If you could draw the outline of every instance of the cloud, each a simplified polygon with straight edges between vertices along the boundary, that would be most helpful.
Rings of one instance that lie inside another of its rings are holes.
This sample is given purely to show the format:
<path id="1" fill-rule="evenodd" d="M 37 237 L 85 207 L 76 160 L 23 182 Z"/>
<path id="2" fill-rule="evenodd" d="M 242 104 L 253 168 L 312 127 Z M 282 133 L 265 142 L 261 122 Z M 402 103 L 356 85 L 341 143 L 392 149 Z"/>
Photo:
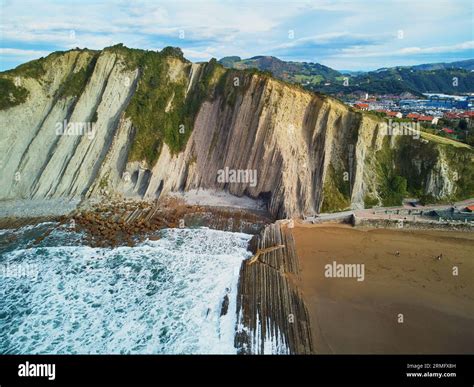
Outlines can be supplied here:
<path id="1" fill-rule="evenodd" d="M 306 47 L 318 47 L 329 46 L 333 47 L 341 46 L 368 45 L 376 44 L 386 40 L 387 36 L 384 37 L 380 35 L 353 34 L 345 32 L 333 32 L 331 33 L 321 34 L 313 36 L 301 38 L 289 43 L 282 44 L 279 48 L 289 48 L 301 46 Z"/>
<path id="2" fill-rule="evenodd" d="M 0 48 L 0 55 L 11 56 L 32 57 L 39 57 L 48 55 L 49 53 L 48 51 L 32 50 L 19 49 L 11 48 Z"/>
<path id="3" fill-rule="evenodd" d="M 21 49 L 15 48 L 7 48 L 3 47 L 5 48 L 0 48 L 0 64 L 4 69 L 13 68 L 20 64 L 31 60 L 46 56 L 51 52 L 40 50 Z"/>
<path id="4" fill-rule="evenodd" d="M 183 54 L 187 57 L 192 57 L 199 61 L 199 60 L 206 61 L 215 56 L 215 52 L 216 51 L 211 48 L 207 47 L 202 50 L 187 49 L 183 49 Z"/>
<path id="5" fill-rule="evenodd" d="M 343 49 L 341 53 L 337 56 L 341 58 L 357 58 L 366 57 L 397 56 L 411 56 L 431 54 L 455 53 L 464 52 L 467 54 L 472 54 L 472 50 L 474 47 L 474 41 L 469 41 L 452 45 L 426 47 L 422 48 L 418 47 L 408 47 L 392 50 L 388 50 L 383 46 L 378 46 L 375 50 L 371 47 L 359 46 L 347 48 Z"/>
<path id="6" fill-rule="evenodd" d="M 411 54 L 426 54 L 437 53 L 435 54 L 444 53 L 448 53 L 464 51 L 470 51 L 474 49 L 474 39 L 473 41 L 469 41 L 458 44 L 441 46 L 429 47 L 424 48 L 416 47 L 411 47 L 403 48 L 398 51 L 398 54 L 402 55 Z"/>
<path id="7" fill-rule="evenodd" d="M 0 27 L 1 45 L 6 49 L 31 50 L 48 52 L 76 47 L 98 49 L 118 43 L 145 49 L 160 49 L 167 45 L 180 46 L 190 60 L 200 60 L 231 55 L 246 57 L 257 55 L 276 55 L 284 59 L 316 61 L 326 64 L 331 63 L 356 65 L 360 68 L 379 62 L 385 66 L 388 58 L 404 58 L 408 61 L 424 57 L 438 58 L 451 53 L 469 55 L 470 47 L 473 11 L 470 0 L 447 1 L 442 0 L 387 0 L 376 2 L 365 0 L 300 0 L 296 2 L 279 0 L 199 0 L 161 0 L 157 2 L 149 0 L 70 0 L 66 3 L 59 0 L 26 0 L 21 2 L 0 0 L 2 12 Z M 8 58 L 9 67 L 14 64 L 14 55 L 4 51 L 0 53 L 3 69 Z M 405 39 L 397 39 L 397 30 L 404 30 Z M 289 30 L 295 31 L 295 39 L 289 39 Z M 19 64 L 25 55 L 16 55 Z"/>

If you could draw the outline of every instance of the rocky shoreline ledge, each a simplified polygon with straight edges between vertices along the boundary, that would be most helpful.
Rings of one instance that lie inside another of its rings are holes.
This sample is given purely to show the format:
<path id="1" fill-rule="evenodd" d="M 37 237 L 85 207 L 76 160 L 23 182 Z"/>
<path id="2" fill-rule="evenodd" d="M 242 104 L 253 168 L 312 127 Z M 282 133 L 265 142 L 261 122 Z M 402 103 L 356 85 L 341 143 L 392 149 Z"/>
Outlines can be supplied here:
<path id="1" fill-rule="evenodd" d="M 267 226 L 250 241 L 250 249 L 254 253 L 254 257 L 243 262 L 240 270 L 237 305 L 238 313 L 238 324 L 235 344 L 240 354 L 259 354 L 268 353 L 268 346 L 272 346 L 272 352 L 295 354 L 313 354 L 313 348 L 310 325 L 309 314 L 294 280 L 300 276 L 300 268 L 293 237 L 288 226 L 292 226 L 292 221 L 278 221 Z"/>
<path id="2" fill-rule="evenodd" d="M 6 217 L 0 218 L 0 229 L 17 228 L 49 221 L 58 223 L 67 227 L 70 231 L 83 232 L 85 236 L 84 243 L 93 247 L 114 247 L 122 245 L 132 246 L 149 237 L 154 239 L 158 238 L 157 231 L 166 228 L 185 228 L 206 227 L 226 231 L 257 234 L 265 225 L 275 221 L 270 215 L 263 211 L 225 207 L 217 207 L 187 204 L 182 200 L 174 198 L 159 201 L 119 200 L 92 202 L 84 202 L 75 210 L 67 215 L 53 216 L 18 217 Z M 47 235 L 38 238 L 39 243 Z"/>
<path id="3" fill-rule="evenodd" d="M 113 247 L 121 245 L 132 246 L 147 238 L 154 239 L 158 238 L 156 231 L 166 228 L 181 228 L 206 227 L 226 231 L 247 233 L 255 235 L 249 243 L 249 250 L 255 255 L 242 263 L 239 275 L 237 302 L 238 323 L 235 342 L 239 354 L 256 354 L 264 352 L 268 345 L 273 345 L 272 351 L 280 353 L 312 353 L 312 348 L 308 313 L 297 288 L 293 285 L 292 276 L 299 276 L 299 267 L 293 239 L 284 221 L 276 221 L 267 214 L 256 210 L 189 205 L 175 198 L 164 201 L 157 202 L 133 201 L 119 201 L 92 203 L 84 203 L 75 211 L 67 216 L 24 218 L 4 218 L 0 223 L 0 228 L 16 228 L 48 221 L 58 222 L 58 226 L 66 226 L 68 230 L 83 232 L 85 237 L 83 242 L 93 247 Z M 41 242 L 47 235 L 41 235 L 35 243 Z"/>
<path id="4" fill-rule="evenodd" d="M 142 201 L 138 202 L 126 201 L 95 205 L 90 208 L 79 209 L 76 213 L 65 219 L 78 229 L 86 234 L 86 242 L 92 246 L 109 247 L 120 245 L 127 245 L 132 246 L 148 237 L 157 238 L 156 231 L 166 228 L 184 228 L 207 227 L 214 229 L 255 234 L 266 224 L 273 220 L 264 213 L 256 213 L 246 210 L 189 205 L 178 199 L 170 198 L 164 201 Z"/>

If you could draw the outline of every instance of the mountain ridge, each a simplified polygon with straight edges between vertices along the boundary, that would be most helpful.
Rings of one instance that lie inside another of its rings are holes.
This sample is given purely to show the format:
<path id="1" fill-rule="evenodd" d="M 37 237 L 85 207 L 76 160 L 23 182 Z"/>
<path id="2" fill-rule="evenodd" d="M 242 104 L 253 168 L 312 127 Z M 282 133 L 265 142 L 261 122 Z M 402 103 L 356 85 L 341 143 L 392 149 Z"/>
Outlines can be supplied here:
<path id="1" fill-rule="evenodd" d="M 24 99 L 14 98 L 9 107 L 0 108 L 0 122 L 6 130 L 0 142 L 0 200 L 42 200 L 58 198 L 105 199 L 109 197 L 139 198 L 153 200 L 174 192 L 200 189 L 226 191 L 234 195 L 266 200 L 269 212 L 279 218 L 377 205 L 395 205 L 406 193 L 443 201 L 472 196 L 474 192 L 473 149 L 468 146 L 423 134 L 418 138 L 390 135 L 384 132 L 385 120 L 356 111 L 333 98 L 313 93 L 298 86 L 271 77 L 268 73 L 252 70 L 226 69 L 214 60 L 203 63 L 193 63 L 185 59 L 179 48 L 166 48 L 160 52 L 126 48 L 122 44 L 99 51 L 75 50 L 52 54 L 46 58 L 21 66 L 14 71 L 0 73 L 0 78 L 14 87 L 9 95 L 23 88 L 28 94 Z M 225 168 L 256 171 L 258 178 L 257 184 L 217 181 L 218 172 Z M 94 128 L 93 133 L 57 133 L 56 126 L 62 123 L 85 123 Z"/>
<path id="2" fill-rule="evenodd" d="M 219 62 L 227 67 L 240 68 L 257 68 L 261 70 L 270 71 L 276 77 L 288 81 L 302 84 L 310 90 L 331 94 L 341 93 L 345 94 L 360 91 L 379 94 L 399 94 L 407 92 L 421 96 L 425 93 L 432 92 L 447 93 L 474 92 L 474 76 L 471 72 L 474 68 L 474 59 L 445 63 L 424 64 L 412 66 L 397 66 L 369 71 L 358 71 L 354 72 L 338 71 L 317 63 L 283 61 L 277 57 L 269 56 L 257 56 L 245 59 L 235 56 L 222 58 Z M 459 82 L 454 86 L 453 81 L 455 76 Z M 343 84 L 348 81 L 348 85 Z"/>

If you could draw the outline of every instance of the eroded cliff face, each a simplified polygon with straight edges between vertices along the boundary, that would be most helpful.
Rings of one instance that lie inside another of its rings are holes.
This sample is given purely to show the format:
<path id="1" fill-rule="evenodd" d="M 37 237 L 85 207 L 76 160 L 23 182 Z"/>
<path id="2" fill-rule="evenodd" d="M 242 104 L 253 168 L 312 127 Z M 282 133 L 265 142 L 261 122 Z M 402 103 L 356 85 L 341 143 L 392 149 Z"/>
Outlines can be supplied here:
<path id="1" fill-rule="evenodd" d="M 106 155 L 110 151 L 112 140 L 117 130 L 121 114 L 133 92 L 138 71 L 124 71 L 123 63 L 112 53 L 95 54 L 87 51 L 72 51 L 50 59 L 45 68 L 45 74 L 38 78 L 12 74 L 13 80 L 29 91 L 29 97 L 25 103 L 0 111 L 0 120 L 2 128 L 2 139 L 0 143 L 0 160 L 2 167 L 0 178 L 0 199 L 63 197 L 68 197 L 82 195 L 93 182 Z M 89 66 L 92 60 L 96 60 L 93 71 L 82 89 L 78 89 L 79 95 L 61 95 L 61 89 L 70 77 Z M 65 126 L 65 121 L 74 125 L 68 130 Z"/>
<path id="2" fill-rule="evenodd" d="M 34 65 L 28 64 L 0 75 L 14 85 L 9 107 L 0 110 L 2 137 L 0 141 L 0 200 L 119 196 L 153 199 L 171 192 L 201 188 L 229 191 L 232 195 L 266 199 L 271 213 L 279 217 L 298 216 L 378 204 L 391 204 L 399 199 L 392 190 L 442 200 L 474 196 L 473 152 L 471 148 L 431 136 L 387 135 L 384 121 L 368 114 L 356 112 L 334 99 L 313 94 L 258 72 L 226 70 L 214 62 L 193 65 L 173 50 L 156 53 L 119 47 L 97 51 L 79 50 L 53 54 Z M 223 182 L 218 179 L 219 170 L 227 169 L 237 171 L 256 171 L 257 181 Z M 24 101 L 14 100 L 25 88 L 28 95 Z"/>

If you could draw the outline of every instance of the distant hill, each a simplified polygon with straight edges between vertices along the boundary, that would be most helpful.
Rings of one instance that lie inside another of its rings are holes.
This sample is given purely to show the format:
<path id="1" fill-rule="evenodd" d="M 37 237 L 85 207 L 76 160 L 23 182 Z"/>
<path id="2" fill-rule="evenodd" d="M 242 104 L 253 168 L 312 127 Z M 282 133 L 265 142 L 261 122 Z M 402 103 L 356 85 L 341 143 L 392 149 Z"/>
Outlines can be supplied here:
<path id="1" fill-rule="evenodd" d="M 218 61 L 223 65 L 223 66 L 229 68 L 233 68 L 235 63 L 242 61 L 240 60 L 242 59 L 238 56 L 227 56 L 229 57 L 225 57 Z"/>
<path id="2" fill-rule="evenodd" d="M 424 64 L 413 66 L 410 68 L 417 70 L 434 70 L 443 69 L 458 68 L 467 70 L 471 71 L 474 70 L 474 59 L 470 59 L 468 60 L 459 61 L 448 63 L 440 63 Z"/>
<path id="3" fill-rule="evenodd" d="M 272 56 L 257 56 L 243 60 L 239 56 L 223 57 L 219 62 L 225 67 L 231 68 L 242 69 L 256 68 L 263 71 L 269 71 L 276 77 L 290 82 L 299 83 L 305 85 L 319 85 L 329 80 L 334 81 L 338 79 L 342 81 L 343 77 L 341 73 L 329 67 L 317 63 L 284 61 Z"/>
<path id="4" fill-rule="evenodd" d="M 239 56 L 224 57 L 219 61 L 224 67 L 242 69 L 256 68 L 263 71 L 269 71 L 276 77 L 289 82 L 301 84 L 309 90 L 331 94 L 349 94 L 355 92 L 365 92 L 377 94 L 401 94 L 406 92 L 417 95 L 429 92 L 455 94 L 469 92 L 474 92 L 474 63 L 474 59 L 448 63 L 425 64 L 414 66 L 401 66 L 390 68 L 382 68 L 371 72 L 349 71 L 337 71 L 329 67 L 317 63 L 284 61 L 272 56 L 257 56 L 243 60 Z M 346 79 L 349 85 L 343 85 Z"/>
<path id="5" fill-rule="evenodd" d="M 449 68 L 429 70 L 417 70 L 410 67 L 394 67 L 396 68 L 382 69 L 354 76 L 348 76 L 348 86 L 345 86 L 339 82 L 312 89 L 330 94 L 339 93 L 345 94 L 357 91 L 362 91 L 375 94 L 399 94 L 407 92 L 417 95 L 430 92 L 437 93 L 456 94 L 470 92 L 474 92 L 474 73 L 468 70 L 456 68 Z"/>
<path id="6" fill-rule="evenodd" d="M 353 70 L 338 70 L 341 74 L 346 75 L 356 76 L 359 75 L 367 73 L 367 71 Z"/>

